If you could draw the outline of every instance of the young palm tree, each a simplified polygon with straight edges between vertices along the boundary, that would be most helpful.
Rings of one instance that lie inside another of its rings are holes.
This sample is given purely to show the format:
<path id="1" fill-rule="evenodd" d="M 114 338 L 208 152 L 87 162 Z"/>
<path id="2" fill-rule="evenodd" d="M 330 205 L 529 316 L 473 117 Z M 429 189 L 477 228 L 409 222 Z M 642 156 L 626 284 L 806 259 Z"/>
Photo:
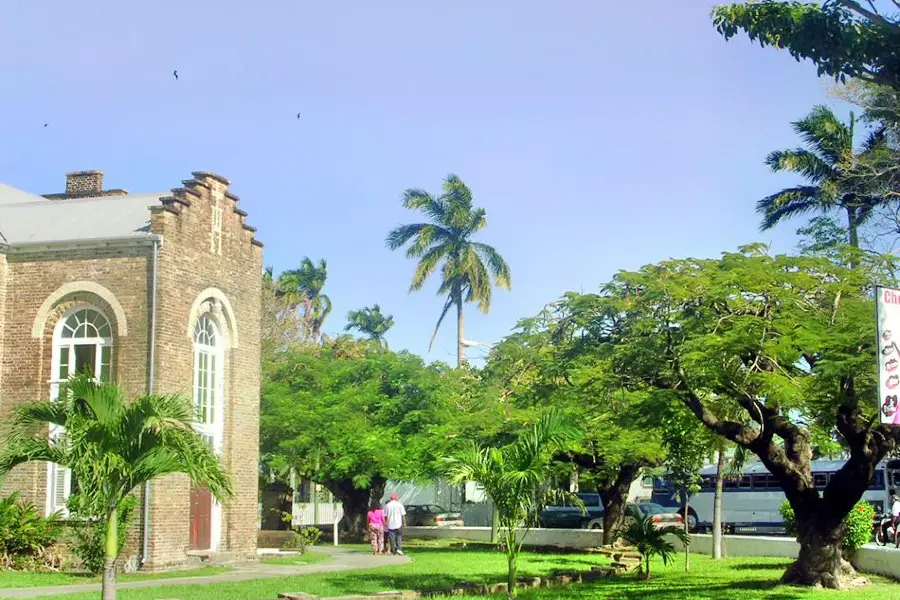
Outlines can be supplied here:
<path id="1" fill-rule="evenodd" d="M 757 212 L 763 216 L 761 228 L 766 231 L 787 218 L 812 212 L 828 212 L 836 208 L 846 212 L 849 238 L 848 243 L 854 247 L 859 247 L 858 228 L 871 216 L 873 211 L 883 200 L 874 187 L 871 178 L 864 177 L 859 171 L 860 162 L 867 156 L 877 152 L 886 143 L 882 135 L 877 132 L 870 135 L 859 154 L 854 152 L 853 143 L 855 119 L 852 113 L 848 124 L 841 122 L 830 109 L 824 106 L 816 106 L 809 115 L 793 124 L 793 128 L 807 147 L 771 152 L 765 162 L 774 171 L 788 171 L 798 173 L 807 179 L 808 184 L 785 189 L 757 202 Z"/>
<path id="2" fill-rule="evenodd" d="M 379 305 L 376 304 L 371 307 L 365 307 L 359 310 L 349 312 L 347 317 L 348 323 L 345 328 L 346 332 L 354 329 L 385 346 L 387 345 L 384 336 L 388 330 L 392 328 L 394 324 L 394 320 L 392 315 L 385 315 L 382 313 Z"/>
<path id="3" fill-rule="evenodd" d="M 102 599 L 115 600 L 115 563 L 118 553 L 118 508 L 134 489 L 155 478 L 175 473 L 185 473 L 195 485 L 205 486 L 220 501 L 231 495 L 231 482 L 213 451 L 192 428 L 193 410 L 191 404 L 179 396 L 142 396 L 128 403 L 118 387 L 80 375 L 64 385 L 57 402 L 31 402 L 17 408 L 10 423 L 7 438 L 0 451 L 0 478 L 16 466 L 31 461 L 48 461 L 70 469 L 79 487 L 79 494 L 88 506 L 101 507 L 106 524 L 105 556 Z M 48 425 L 63 434 L 47 436 Z"/>
<path id="4" fill-rule="evenodd" d="M 558 413 L 552 412 L 543 417 L 512 444 L 497 448 L 481 448 L 473 444 L 458 454 L 443 461 L 444 470 L 452 483 L 463 484 L 471 480 L 481 485 L 492 500 L 498 517 L 500 530 L 504 537 L 508 566 L 508 597 L 516 597 L 517 558 L 529 529 L 537 524 L 538 515 L 549 500 L 568 500 L 580 505 L 577 496 L 560 490 L 543 491 L 544 486 L 550 477 L 553 455 L 567 450 L 578 437 L 578 430 Z M 516 534 L 522 528 L 521 536 Z"/>
<path id="5" fill-rule="evenodd" d="M 403 207 L 423 212 L 430 222 L 401 225 L 387 234 L 386 245 L 394 251 L 408 244 L 406 257 L 419 259 L 410 287 L 411 292 L 422 288 L 426 280 L 441 266 L 441 284 L 437 294 L 447 297 L 431 339 L 430 350 L 442 322 L 451 307 L 457 307 L 457 363 L 460 367 L 465 361 L 463 303 L 474 302 L 482 312 L 487 313 L 490 307 L 493 285 L 508 290 L 511 285 L 510 267 L 494 247 L 473 240 L 475 234 L 486 226 L 485 210 L 474 206 L 471 191 L 456 175 L 449 174 L 442 187 L 443 192 L 437 199 L 421 189 L 407 189 L 403 195 Z"/>
<path id="6" fill-rule="evenodd" d="M 313 343 L 318 342 L 325 320 L 333 308 L 329 297 L 321 292 L 327 280 L 327 262 L 321 258 L 317 265 L 309 257 L 304 257 L 299 268 L 286 271 L 279 276 L 277 284 L 279 294 L 286 299 L 291 306 L 295 308 L 302 307 L 305 320 Z"/>
<path id="7" fill-rule="evenodd" d="M 650 562 L 652 557 L 660 555 L 665 565 L 673 558 L 676 552 L 676 547 L 665 538 L 670 535 L 676 537 L 686 548 L 690 541 L 689 535 L 681 528 L 672 526 L 658 527 L 653 521 L 651 516 L 639 512 L 629 521 L 619 534 L 627 543 L 634 547 L 641 556 L 642 566 L 640 570 L 640 577 L 647 580 L 650 576 Z"/>

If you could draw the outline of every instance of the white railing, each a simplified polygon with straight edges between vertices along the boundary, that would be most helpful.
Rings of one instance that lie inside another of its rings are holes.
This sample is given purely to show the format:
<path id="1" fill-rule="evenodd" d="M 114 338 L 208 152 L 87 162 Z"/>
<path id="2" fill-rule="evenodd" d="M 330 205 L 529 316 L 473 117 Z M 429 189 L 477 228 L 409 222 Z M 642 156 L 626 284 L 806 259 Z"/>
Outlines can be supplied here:
<path id="1" fill-rule="evenodd" d="M 293 508 L 293 517 L 292 526 L 317 525 L 329 525 L 339 521 L 344 516 L 341 504 L 318 503 L 317 507 L 314 503 L 294 503 Z"/>

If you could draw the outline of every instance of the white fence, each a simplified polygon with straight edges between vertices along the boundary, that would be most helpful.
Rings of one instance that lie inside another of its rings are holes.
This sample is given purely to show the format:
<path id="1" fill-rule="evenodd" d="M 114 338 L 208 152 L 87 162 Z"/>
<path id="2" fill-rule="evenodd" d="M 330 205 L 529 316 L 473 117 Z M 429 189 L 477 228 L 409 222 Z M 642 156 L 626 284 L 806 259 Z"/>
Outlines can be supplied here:
<path id="1" fill-rule="evenodd" d="M 293 508 L 293 517 L 292 526 L 315 525 L 329 525 L 340 520 L 343 516 L 342 504 L 318 503 L 317 507 L 314 503 L 294 503 Z"/>
<path id="2" fill-rule="evenodd" d="M 725 535 L 723 540 L 726 557 L 773 557 L 794 558 L 798 557 L 800 545 L 793 539 L 784 537 L 752 536 L 739 536 Z M 578 549 L 601 546 L 602 542 L 602 532 L 598 530 L 566 529 L 532 529 L 528 534 L 525 546 L 551 546 Z M 900 580 L 900 549 L 879 547 L 869 543 L 858 551 L 851 561 L 857 569 L 863 572 L 878 574 Z M 490 542 L 490 527 L 439 528 L 435 527 L 407 527 L 404 534 L 409 538 L 432 538 L 455 539 L 482 542 Z M 712 554 L 712 536 L 707 534 L 692 534 L 691 539 L 691 551 L 700 554 Z M 673 542 L 680 547 L 679 543 L 673 538 Z"/>

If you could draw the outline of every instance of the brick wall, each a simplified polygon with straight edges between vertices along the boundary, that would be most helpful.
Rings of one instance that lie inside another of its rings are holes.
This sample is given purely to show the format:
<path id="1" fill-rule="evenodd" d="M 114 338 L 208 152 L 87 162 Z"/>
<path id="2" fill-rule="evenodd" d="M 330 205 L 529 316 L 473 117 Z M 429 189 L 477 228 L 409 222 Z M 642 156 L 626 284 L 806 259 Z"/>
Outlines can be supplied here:
<path id="1" fill-rule="evenodd" d="M 220 549 L 255 557 L 257 526 L 258 423 L 260 375 L 259 338 L 262 250 L 245 221 L 246 214 L 236 207 L 237 198 L 227 192 L 227 180 L 210 174 L 197 173 L 151 214 L 151 231 L 163 235 L 158 268 L 156 370 L 157 392 L 193 395 L 193 343 L 188 334 L 191 308 L 203 290 L 215 287 L 231 302 L 239 345 L 225 353 L 225 402 L 223 463 L 234 479 L 235 496 L 224 503 Z M 35 320 L 46 298 L 65 283 L 91 281 L 106 287 L 123 309 L 128 331 L 126 336 L 114 335 L 112 376 L 130 397 L 146 393 L 148 384 L 152 249 L 151 245 L 125 248 L 87 249 L 0 256 L 0 424 L 17 403 L 50 397 L 53 332 L 60 315 L 81 302 L 102 309 L 116 331 L 118 325 L 112 306 L 92 292 L 76 291 L 60 298 L 50 310 L 38 337 L 31 336 Z M 189 537 L 189 483 L 184 476 L 174 476 L 151 484 L 150 570 L 185 564 Z M 41 508 L 46 504 L 46 468 L 41 464 L 27 464 L 15 470 L 6 478 L 4 490 L 16 489 Z M 221 252 L 210 250 L 212 220 L 216 197 L 221 208 Z M 126 554 L 136 552 L 140 543 L 136 534 Z"/>
<path id="2" fill-rule="evenodd" d="M 159 259 L 159 287 L 157 345 L 157 379 L 159 392 L 192 395 L 193 373 L 193 343 L 189 334 L 192 306 L 205 289 L 214 288 L 224 294 L 233 309 L 239 347 L 226 349 L 224 366 L 225 390 L 223 464 L 233 477 L 235 495 L 223 504 L 220 550 L 255 556 L 257 527 L 259 372 L 259 334 L 262 254 L 261 247 L 253 241 L 253 231 L 245 226 L 245 214 L 236 208 L 236 198 L 227 194 L 227 181 L 216 176 L 198 173 L 181 189 L 175 190 L 173 198 L 164 209 L 154 211 L 151 229 L 164 237 Z M 174 476 L 152 485 L 151 568 L 161 568 L 183 562 L 189 539 L 189 481 L 184 476 Z M 217 195 L 222 209 L 222 230 L 221 253 L 211 251 L 212 219 Z"/>

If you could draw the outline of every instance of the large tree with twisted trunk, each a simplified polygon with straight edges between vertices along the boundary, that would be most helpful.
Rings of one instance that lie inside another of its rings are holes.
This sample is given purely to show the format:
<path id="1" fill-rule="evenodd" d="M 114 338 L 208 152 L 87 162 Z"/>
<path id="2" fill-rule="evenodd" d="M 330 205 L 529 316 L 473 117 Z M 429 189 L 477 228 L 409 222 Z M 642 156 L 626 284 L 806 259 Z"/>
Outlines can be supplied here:
<path id="1" fill-rule="evenodd" d="M 659 437 L 651 433 L 660 422 L 645 407 L 649 398 L 646 390 L 627 390 L 612 371 L 604 331 L 589 329 L 595 306 L 591 298 L 569 295 L 532 318 L 522 320 L 517 329 L 491 352 L 486 368 L 492 377 L 504 381 L 505 403 L 539 412 L 548 406 L 562 407 L 575 418 L 583 434 L 578 442 L 556 456 L 557 461 L 573 464 L 579 474 L 581 490 L 596 489 L 604 506 L 603 536 L 605 545 L 613 543 L 624 520 L 627 500 L 631 485 L 644 468 L 661 465 L 665 455 Z"/>
<path id="2" fill-rule="evenodd" d="M 621 272 L 591 300 L 597 305 L 593 328 L 606 328 L 613 370 L 632 388 L 657 388 L 685 406 L 707 428 L 756 455 L 779 482 L 797 517 L 801 554 L 783 575 L 784 582 L 840 588 L 853 573 L 841 552 L 845 517 L 873 480 L 876 464 L 900 442 L 900 431 L 877 424 L 877 395 L 873 282 L 886 282 L 894 266 L 871 263 L 852 269 L 823 258 L 770 256 L 763 246 L 752 246 L 714 260 L 670 260 L 632 272 Z M 839 440 L 849 458 L 821 493 L 814 484 L 810 463 L 816 444 Z M 735 420 L 735 407 L 744 415 Z"/>

